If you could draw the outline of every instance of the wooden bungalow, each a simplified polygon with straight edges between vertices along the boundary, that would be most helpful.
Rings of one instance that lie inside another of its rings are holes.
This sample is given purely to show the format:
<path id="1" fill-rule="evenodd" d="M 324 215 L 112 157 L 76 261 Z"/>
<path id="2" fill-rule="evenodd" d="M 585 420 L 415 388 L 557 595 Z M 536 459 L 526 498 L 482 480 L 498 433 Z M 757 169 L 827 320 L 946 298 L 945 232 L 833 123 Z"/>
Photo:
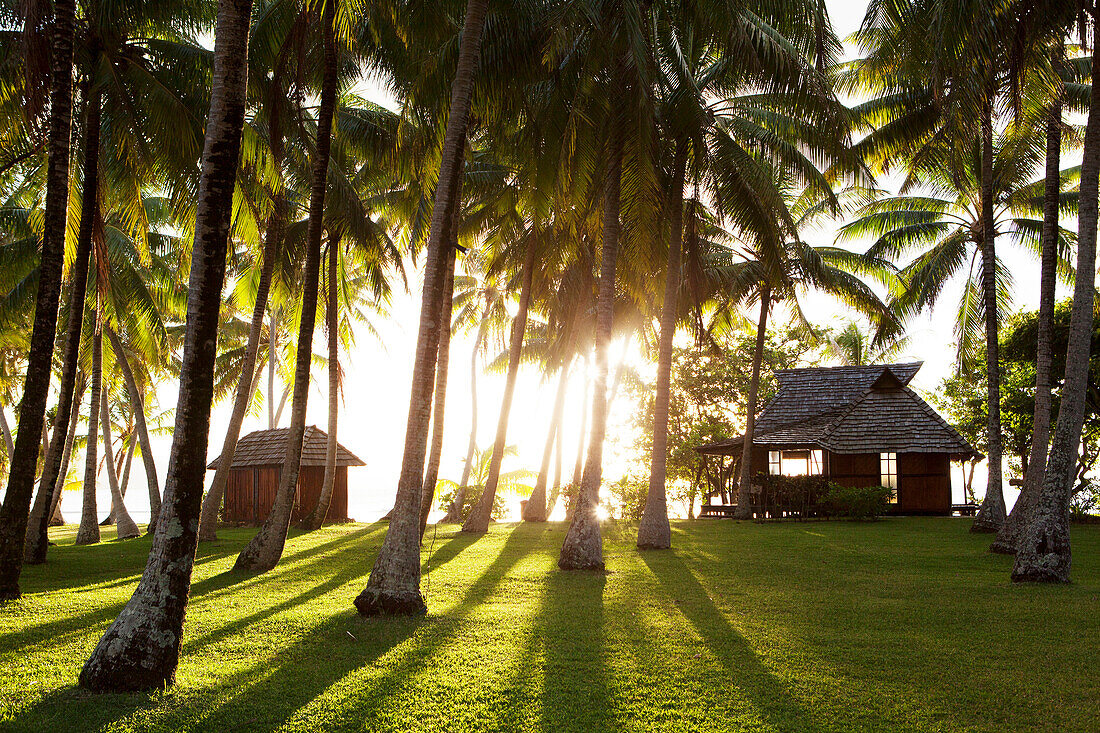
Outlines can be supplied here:
<path id="1" fill-rule="evenodd" d="M 787 476 L 821 475 L 836 483 L 854 487 L 885 485 L 895 490 L 894 512 L 906 514 L 947 514 L 964 508 L 952 504 L 950 462 L 978 455 L 971 445 L 907 385 L 923 363 L 912 363 L 870 366 L 791 369 L 777 372 L 779 390 L 757 418 L 752 449 L 753 472 Z M 725 514 L 732 510 L 731 498 L 735 498 L 744 436 L 697 447 L 702 460 L 700 474 L 708 483 L 704 513 Z"/>
<path id="2" fill-rule="evenodd" d="M 287 428 L 251 432 L 238 441 L 227 483 L 222 510 L 223 520 L 230 523 L 256 525 L 262 523 L 271 509 L 278 486 L 286 452 Z M 306 517 L 316 505 L 320 495 L 324 475 L 327 434 L 314 426 L 306 426 L 304 434 L 300 468 L 292 520 L 298 521 Z M 335 485 L 325 524 L 348 522 L 348 467 L 366 465 L 363 461 L 338 443 L 337 452 Z M 221 456 L 209 464 L 208 469 L 217 469 Z"/>

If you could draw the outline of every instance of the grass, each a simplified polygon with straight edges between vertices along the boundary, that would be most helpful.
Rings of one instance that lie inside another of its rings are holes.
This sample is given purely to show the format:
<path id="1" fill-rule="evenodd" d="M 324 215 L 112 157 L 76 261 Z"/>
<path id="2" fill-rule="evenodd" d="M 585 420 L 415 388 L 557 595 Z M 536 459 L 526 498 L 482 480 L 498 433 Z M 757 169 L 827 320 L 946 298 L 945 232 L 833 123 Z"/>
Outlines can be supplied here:
<path id="1" fill-rule="evenodd" d="M 1074 586 L 1014 587 L 1007 581 L 1011 559 L 985 553 L 989 538 L 969 535 L 965 519 L 892 519 L 876 523 L 832 522 L 761 524 L 703 521 L 674 525 L 674 552 L 636 552 L 633 526 L 609 523 L 604 534 L 608 574 L 558 572 L 555 566 L 563 525 L 495 525 L 487 536 L 473 539 L 447 527 L 426 542 L 428 618 L 364 621 L 351 608 L 384 534 L 384 525 L 348 525 L 290 538 L 281 565 L 267 575 L 248 577 L 227 572 L 252 530 L 223 530 L 220 542 L 200 548 L 176 686 L 145 695 L 90 695 L 74 686 L 81 664 L 131 593 L 144 565 L 148 539 L 74 548 L 72 528 L 57 530 L 49 564 L 24 571 L 25 599 L 0 608 L 0 729 L 18 731 L 67 730 L 369 731 L 656 730 L 711 731 L 1051 731 L 1096 730 L 1100 659 L 1100 526 L 1074 528 Z"/>

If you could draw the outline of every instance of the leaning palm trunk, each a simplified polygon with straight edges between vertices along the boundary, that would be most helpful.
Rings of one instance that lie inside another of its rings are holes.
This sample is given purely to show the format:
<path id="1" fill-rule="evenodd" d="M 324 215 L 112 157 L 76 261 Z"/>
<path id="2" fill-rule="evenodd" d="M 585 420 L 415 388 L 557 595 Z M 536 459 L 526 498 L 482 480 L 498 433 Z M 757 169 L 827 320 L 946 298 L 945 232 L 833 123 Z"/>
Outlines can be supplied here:
<path id="1" fill-rule="evenodd" d="M 760 313 L 756 338 L 746 409 L 746 427 L 742 442 L 742 455 L 740 467 L 735 518 L 740 519 L 748 519 L 752 517 L 751 496 L 752 462 L 752 449 L 755 432 L 755 416 L 757 408 L 760 376 L 762 363 L 771 293 L 770 288 L 765 285 L 760 294 Z"/>
<path id="2" fill-rule="evenodd" d="M 144 410 L 144 401 L 131 368 L 121 340 L 116 332 L 108 325 L 105 329 L 123 376 L 134 410 L 134 423 L 141 449 L 143 463 L 147 479 L 150 507 L 150 519 L 146 532 L 153 534 L 159 513 L 161 501 L 158 477 Z"/>
<path id="3" fill-rule="evenodd" d="M 988 102 L 982 121 L 981 196 L 983 293 L 986 340 L 988 474 L 986 493 L 977 516 L 971 527 L 971 532 L 996 532 L 1003 524 L 1007 516 L 1002 487 L 1002 438 L 999 406 L 1000 388 L 999 341 L 995 239 L 993 205 L 992 134 L 992 109 Z"/>
<path id="4" fill-rule="evenodd" d="M 335 32 L 335 2 L 326 2 L 323 7 L 324 59 L 324 72 L 318 116 L 316 151 L 313 163 L 305 264 L 302 291 L 301 317 L 298 338 L 290 424 L 287 433 L 286 452 L 273 505 L 259 531 L 239 555 L 233 568 L 253 572 L 264 572 L 275 567 L 281 557 L 292 515 L 299 476 L 308 398 L 313 337 L 316 318 L 321 244 L 327 175 L 330 153 L 332 124 L 336 101 L 337 67 Z"/>
<path id="5" fill-rule="evenodd" d="M 453 311 L 454 280 L 458 248 L 458 232 L 461 214 L 461 173 L 465 160 L 465 152 L 463 147 L 456 170 L 456 190 L 453 201 L 448 233 L 443 240 L 450 243 L 441 299 L 440 332 L 438 339 L 433 408 L 432 441 L 421 496 L 419 523 L 419 534 L 422 542 L 429 513 L 434 502 L 443 445 L 446 397 L 449 369 L 449 353 L 451 337 L 450 327 Z M 461 521 L 461 511 L 464 501 L 464 487 L 456 493 L 444 521 Z M 473 361 L 476 369 L 478 346 L 475 342 Z M 452 511 L 457 511 L 457 519 L 449 520 Z M 476 374 L 472 378 L 472 387 L 476 389 Z M 463 483 L 468 479 L 468 470 L 463 477 Z M 472 459 L 472 442 L 469 454 Z M 476 428 L 476 412 L 473 422 Z M 479 338 L 483 335 L 479 329 Z"/>
<path id="6" fill-rule="evenodd" d="M 336 480 L 337 438 L 339 411 L 340 371 L 339 358 L 339 343 L 337 301 L 338 256 L 340 247 L 340 238 L 330 239 L 328 257 L 326 313 L 325 312 L 328 353 L 328 429 L 326 445 L 326 458 L 321 490 L 315 507 L 302 523 L 304 529 L 315 530 L 322 526 L 327 517 Z"/>
<path id="7" fill-rule="evenodd" d="M 535 255 L 538 237 L 532 231 L 529 235 L 525 260 L 523 264 L 521 290 L 517 314 L 513 319 L 510 337 L 509 356 L 505 387 L 500 410 L 496 434 L 485 487 L 478 500 L 462 527 L 462 532 L 485 533 L 488 529 L 497 490 L 501 466 L 505 449 L 508 425 L 525 334 L 527 326 L 527 318 L 530 301 Z"/>
<path id="8" fill-rule="evenodd" d="M 459 523 L 463 521 L 462 513 L 474 456 L 476 448 L 478 417 L 477 381 L 478 363 L 478 356 L 487 331 L 489 305 L 485 306 L 472 351 L 471 360 L 470 385 L 471 405 L 471 425 L 465 461 L 460 482 L 446 514 L 439 522 L 443 523 Z"/>
<path id="9" fill-rule="evenodd" d="M 670 382 L 673 340 L 676 328 L 677 306 L 681 264 L 683 194 L 686 166 L 686 143 L 681 141 L 677 148 L 671 206 L 670 236 L 666 270 L 666 280 L 661 314 L 656 391 L 654 399 L 654 420 L 652 430 L 651 470 L 645 506 L 639 526 L 637 544 L 638 549 L 668 549 L 671 545 L 671 531 L 668 518 L 666 488 L 667 446 L 670 393 Z"/>
<path id="10" fill-rule="evenodd" d="M 110 456 L 112 443 L 108 405 L 107 392 L 104 388 L 101 392 L 101 410 L 100 419 L 105 453 L 107 457 L 106 467 L 112 500 L 112 513 L 116 527 L 118 539 L 128 539 L 141 536 L 140 530 L 126 509 L 114 462 Z"/>
<path id="11" fill-rule="evenodd" d="M 557 502 L 559 496 L 562 483 L 562 479 L 563 461 L 562 457 L 563 439 L 563 431 L 560 421 L 554 434 L 555 446 L 555 477 L 550 495 L 547 501 L 546 515 L 548 519 L 552 514 Z"/>
<path id="12" fill-rule="evenodd" d="M 990 548 L 994 552 L 1014 554 L 1020 535 L 1027 525 L 1044 483 L 1051 422 L 1051 392 L 1052 336 L 1057 274 L 1060 184 L 1060 161 L 1062 104 L 1060 98 L 1053 103 L 1049 114 L 1046 133 L 1046 172 L 1044 196 L 1044 215 L 1041 248 L 1040 300 L 1038 318 L 1036 369 L 1032 436 L 1023 488 L 1011 512 L 999 530 Z"/>
<path id="13" fill-rule="evenodd" d="M 402 464 L 395 505 L 383 544 L 375 561 L 366 587 L 353 602 L 362 615 L 426 614 L 426 605 L 420 592 L 419 509 L 439 336 L 445 246 L 447 223 L 458 182 L 458 166 L 466 135 L 475 72 L 488 0 L 468 0 L 462 33 L 445 134 L 425 262 L 424 285 Z"/>
<path id="14" fill-rule="evenodd" d="M 55 484 L 53 488 L 50 503 L 50 523 L 53 524 L 55 519 L 60 515 L 60 504 L 72 454 L 79 420 L 80 405 L 87 387 L 87 381 L 81 372 L 78 378 L 78 383 L 75 391 L 69 425 L 65 441 L 65 447 L 61 464 Z"/>
<path id="15" fill-rule="evenodd" d="M 586 353 L 583 377 L 583 387 L 581 405 L 581 422 L 578 437 L 576 457 L 571 482 L 567 487 L 566 508 L 566 521 L 572 521 L 576 508 L 580 489 L 585 455 L 584 447 L 588 429 L 590 381 L 588 375 L 589 360 Z"/>
<path id="16" fill-rule="evenodd" d="M 70 304 L 62 362 L 62 373 L 57 411 L 59 415 L 69 414 L 73 407 L 73 395 L 82 330 L 89 261 L 98 202 L 98 192 L 101 107 L 101 93 L 88 80 L 83 87 L 86 100 L 81 213 L 70 283 Z M 45 451 L 38 492 L 29 519 L 24 550 L 24 559 L 29 565 L 45 562 L 48 548 L 47 529 L 52 514 L 46 512 L 52 489 L 57 479 L 67 425 L 65 420 L 56 420 L 50 444 L 54 449 Z"/>
<path id="17" fill-rule="evenodd" d="M 172 447 L 159 520 L 145 570 L 133 596 L 101 639 L 80 673 L 80 685 L 90 690 L 115 692 L 156 689 L 172 683 L 178 665 L 183 625 L 197 543 L 197 528 L 205 469 L 219 317 L 231 213 L 245 107 L 246 69 L 251 0 L 219 0 L 213 59 L 212 85 L 197 199 L 194 242 L 188 292 L 188 308 Z"/>
<path id="18" fill-rule="evenodd" d="M 546 489 L 554 445 L 555 436 L 560 432 L 560 423 L 564 407 L 567 379 L 569 371 L 567 363 L 563 363 L 559 370 L 559 377 L 551 419 L 541 464 L 535 486 L 524 508 L 522 519 L 529 522 L 547 522 L 548 510 Z"/>
<path id="19" fill-rule="evenodd" d="M 430 511 L 434 502 L 443 445 L 445 409 L 449 366 L 450 328 L 452 313 L 455 267 L 457 251 L 456 247 L 450 247 L 442 300 L 441 329 L 439 341 L 434 394 L 432 440 L 422 491 L 420 510 L 420 537 L 422 541 Z"/>
<path id="20" fill-rule="evenodd" d="M 18 581 L 21 572 L 28 519 L 38 461 L 38 437 L 43 426 L 48 395 L 62 277 L 69 179 L 69 156 L 72 92 L 73 33 L 75 12 L 75 0 L 54 0 L 50 62 L 50 107 L 48 127 L 45 210 L 39 282 L 15 445 L 9 470 L 7 489 L 0 512 L 0 601 L 19 598 L 21 594 Z"/>
<path id="21" fill-rule="evenodd" d="M 280 191 L 275 193 L 275 200 L 265 228 L 263 257 L 249 333 L 229 424 L 223 442 L 219 462 L 209 490 L 203 500 L 198 533 L 199 542 L 216 540 L 217 520 L 244 420 L 256 389 L 253 373 L 256 366 L 275 262 L 281 243 L 286 206 L 285 195 Z M 274 380 L 275 352 L 274 315 L 272 315 L 269 331 L 269 393 L 268 403 L 269 429 L 274 428 L 274 406 L 271 392 Z M 271 145 L 274 168 L 281 169 L 283 156 L 283 143 L 278 114 L 273 114 L 271 122 Z"/>
<path id="22" fill-rule="evenodd" d="M 617 257 L 619 252 L 620 210 L 620 192 L 623 151 L 623 127 L 626 115 L 625 89 L 619 89 L 620 98 L 613 107 L 608 146 L 608 169 L 605 184 L 600 274 L 595 335 L 596 374 L 591 406 L 592 416 L 588 452 L 571 522 L 560 552 L 558 565 L 562 570 L 604 569 L 600 523 L 597 512 L 602 474 L 602 452 L 605 435 L 607 415 L 608 347 L 612 335 Z"/>
<path id="23" fill-rule="evenodd" d="M 1042 491 L 1033 510 L 1029 524 L 1019 538 L 1015 562 L 1011 576 L 1014 581 L 1069 582 L 1071 563 L 1069 524 L 1069 498 L 1076 467 L 1088 391 L 1088 375 L 1094 316 L 1095 281 L 1089 274 L 1095 272 L 1098 178 L 1100 174 L 1100 85 L 1092 84 L 1090 110 L 1085 135 L 1081 171 L 1077 270 L 1061 401 Z M 1094 48 L 1092 59 L 1092 79 L 1100 79 L 1100 56 Z"/>
<path id="24" fill-rule="evenodd" d="M 81 520 L 75 540 L 76 545 L 92 544 L 100 541 L 100 536 L 96 500 L 97 456 L 102 380 L 102 331 L 97 322 L 99 309 L 97 303 L 96 314 L 93 320 L 92 353 L 89 420 L 85 456 L 85 470 L 83 486 L 83 499 Z"/>

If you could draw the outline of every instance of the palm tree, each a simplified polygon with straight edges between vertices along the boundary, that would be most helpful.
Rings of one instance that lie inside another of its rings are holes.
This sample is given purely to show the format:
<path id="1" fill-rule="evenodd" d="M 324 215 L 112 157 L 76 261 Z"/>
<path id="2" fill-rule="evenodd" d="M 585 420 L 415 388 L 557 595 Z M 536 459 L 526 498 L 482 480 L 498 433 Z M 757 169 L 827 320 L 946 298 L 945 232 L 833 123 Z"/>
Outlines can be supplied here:
<path id="1" fill-rule="evenodd" d="M 417 615 L 426 613 L 426 606 L 419 589 L 420 569 L 419 546 L 419 511 L 423 482 L 423 472 L 440 328 L 438 317 L 443 286 L 445 235 L 458 183 L 459 160 L 465 144 L 475 67 L 480 50 L 481 37 L 488 5 L 488 0 L 468 0 L 459 47 L 458 63 L 453 84 L 425 261 L 424 286 L 403 458 L 396 501 L 389 526 L 366 587 L 353 602 L 362 615 Z"/>
<path id="2" fill-rule="evenodd" d="M 116 527 L 118 539 L 128 539 L 140 536 L 140 530 L 127 511 L 124 501 L 124 491 L 120 486 L 114 460 L 111 454 L 112 442 L 109 407 L 108 391 L 104 388 L 101 392 L 101 415 L 102 435 L 104 444 L 105 462 L 112 498 L 112 507 L 111 511 Z"/>
<path id="3" fill-rule="evenodd" d="M 101 691 L 147 690 L 171 684 L 178 663 L 183 623 L 197 541 L 197 526 L 205 465 L 221 290 L 224 283 L 227 244 L 245 106 L 246 66 L 251 0 L 219 0 L 214 53 L 214 70 L 198 194 L 188 300 L 188 314 L 172 449 L 160 518 L 147 565 L 135 593 L 106 632 L 81 670 L 80 686 Z"/>
<path id="4" fill-rule="evenodd" d="M 68 194 L 75 0 L 54 0 L 50 57 L 50 97 L 47 145 L 48 167 L 46 182 L 46 198 L 39 285 L 14 451 L 9 471 L 7 491 L 0 512 L 0 601 L 20 598 L 21 594 L 18 581 L 22 567 L 25 536 L 38 459 L 38 437 L 41 433 L 49 390 L 52 358 L 61 288 Z"/>
<path id="5" fill-rule="evenodd" d="M 97 296 L 92 313 L 90 388 L 90 403 L 87 440 L 85 450 L 85 470 L 83 488 L 83 500 L 81 520 L 75 540 L 75 544 L 80 545 L 97 543 L 100 539 L 100 533 L 96 499 L 96 481 L 98 470 L 98 459 L 97 452 L 101 405 L 102 373 L 102 331 L 100 319 L 99 300 Z M 107 460 L 111 460 L 109 455 L 110 447 L 106 446 Z"/>
<path id="6" fill-rule="evenodd" d="M 1100 85 L 1093 83 L 1091 87 L 1089 113 L 1085 133 L 1081 172 L 1077 269 L 1064 379 L 1058 416 L 1041 492 L 1032 510 L 1030 520 L 1018 541 L 1015 561 L 1011 576 L 1015 582 L 1026 581 L 1067 583 L 1070 579 L 1071 551 L 1068 521 L 1069 494 L 1076 465 L 1088 386 L 1088 373 L 1095 304 L 1095 278 L 1087 275 L 1095 272 L 1098 199 L 1100 184 Z M 1100 8 L 1092 1 L 1080 4 L 1088 15 L 1093 39 L 1091 74 L 1093 80 L 1100 78 L 1100 58 L 1095 41 L 1100 21 Z M 1066 28 L 1070 24 L 1062 17 L 1062 24 L 1052 23 L 1055 28 Z"/>
<path id="7" fill-rule="evenodd" d="M 825 335 L 824 354 L 845 366 L 857 366 L 887 363 L 897 358 L 909 345 L 909 338 L 903 334 L 884 334 L 880 336 L 873 332 L 865 330 L 861 324 L 854 320 L 848 320 L 840 330 L 831 330 Z"/>
<path id="8" fill-rule="evenodd" d="M 292 514 L 299 474 L 309 386 L 313 335 L 316 317 L 321 245 L 327 176 L 330 157 L 332 127 L 337 94 L 336 0 L 326 0 L 321 10 L 321 23 L 324 47 L 324 70 L 317 124 L 316 145 L 309 210 L 309 218 L 296 365 L 290 424 L 287 436 L 286 454 L 280 474 L 280 481 L 272 508 L 260 529 L 237 558 L 234 569 L 264 572 L 273 568 L 281 557 Z"/>

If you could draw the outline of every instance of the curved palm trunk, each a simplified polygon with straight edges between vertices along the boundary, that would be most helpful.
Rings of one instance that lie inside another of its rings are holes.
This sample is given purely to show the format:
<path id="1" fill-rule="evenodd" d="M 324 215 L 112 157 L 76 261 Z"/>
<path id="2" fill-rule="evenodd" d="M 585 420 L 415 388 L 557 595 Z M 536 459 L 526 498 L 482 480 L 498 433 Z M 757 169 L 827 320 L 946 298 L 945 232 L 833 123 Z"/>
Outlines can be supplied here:
<path id="1" fill-rule="evenodd" d="M 607 412 L 608 348 L 612 335 L 617 257 L 619 253 L 620 211 L 620 191 L 624 141 L 623 137 L 626 112 L 625 96 L 621 96 L 613 108 L 608 145 L 608 169 L 605 184 L 600 274 L 595 335 L 596 374 L 591 406 L 592 416 L 588 450 L 573 516 L 559 555 L 558 566 L 563 570 L 604 569 L 600 523 L 597 512 L 602 474 L 602 452 L 606 429 Z"/>
<path id="2" fill-rule="evenodd" d="M 535 486 L 525 506 L 522 519 L 529 522 L 546 522 L 549 510 L 546 494 L 546 489 L 554 445 L 555 438 L 560 432 L 560 423 L 564 407 L 567 381 L 569 371 L 568 364 L 563 364 L 560 369 L 553 410 L 541 464 Z"/>
<path id="3" fill-rule="evenodd" d="M 76 545 L 92 544 L 100 541 L 96 496 L 96 483 L 98 463 L 98 439 L 101 402 L 102 372 L 102 332 L 98 322 L 98 302 L 93 320 L 92 353 L 89 420 L 86 446 L 82 512 L 81 520 L 75 540 Z"/>
<path id="4" fill-rule="evenodd" d="M 517 314 L 513 319 L 510 337 L 509 356 L 505 387 L 500 410 L 494 445 L 484 490 L 462 527 L 462 532 L 483 533 L 487 531 L 493 509 L 506 442 L 509 418 L 527 324 L 527 316 L 530 302 L 537 237 L 530 232 L 525 260 L 523 265 L 521 290 Z"/>
<path id="5" fill-rule="evenodd" d="M 1036 371 L 1032 437 L 1022 491 L 990 548 L 992 552 L 1014 553 L 1020 535 L 1028 523 L 1044 483 L 1051 424 L 1051 379 L 1053 315 L 1056 297 L 1060 183 L 1060 163 L 1062 102 L 1059 98 L 1052 106 L 1047 123 L 1046 138 L 1046 163 L 1044 197 L 1044 216 L 1041 246 L 1040 298 L 1038 322 Z"/>
<path id="6" fill-rule="evenodd" d="M 120 478 L 120 492 L 124 498 L 126 495 L 131 474 L 133 457 L 137 446 L 137 441 L 131 438 L 127 447 L 125 460 L 122 467 L 122 472 Z"/>
<path id="7" fill-rule="evenodd" d="M 10 427 L 2 406 L 0 406 L 0 432 L 3 438 L 5 450 L 10 464 L 14 452 L 14 444 Z"/>
<path id="8" fill-rule="evenodd" d="M 101 639 L 80 673 L 80 686 L 91 690 L 117 692 L 161 688 L 172 683 L 178 663 L 184 618 L 197 542 L 197 527 L 205 471 L 218 325 L 234 190 L 244 116 L 248 37 L 252 0 L 219 0 L 214 49 L 213 77 L 198 192 L 195 235 L 188 292 L 188 310 L 172 446 L 159 520 L 145 570 L 133 596 Z"/>
<path id="9" fill-rule="evenodd" d="M 107 456 L 106 468 L 112 499 L 112 513 L 116 526 L 118 539 L 128 539 L 141 536 L 140 530 L 126 509 L 115 465 L 110 455 L 112 443 L 107 392 L 104 388 L 101 392 L 101 408 L 100 419 L 105 452 Z"/>
<path id="10" fill-rule="evenodd" d="M 1081 430 L 1086 407 L 1095 293 L 1095 279 L 1081 274 L 1095 272 L 1098 203 L 1097 199 L 1100 174 L 1100 85 L 1092 84 L 1090 109 L 1085 135 L 1081 172 L 1077 272 L 1061 401 L 1042 491 L 1037 500 L 1030 522 L 1018 541 L 1015 562 L 1011 576 L 1014 581 L 1069 582 L 1072 556 L 1069 529 L 1069 498 L 1077 464 Z M 1100 55 L 1093 51 L 1092 62 L 1092 79 L 1100 79 Z"/>
<path id="11" fill-rule="evenodd" d="M 57 414 L 64 415 L 79 410 L 78 401 L 74 407 L 74 389 L 78 364 L 93 233 L 98 203 L 98 191 L 101 106 L 100 92 L 85 83 L 87 103 L 83 156 L 81 215 L 69 287 L 70 308 L 67 322 Z M 65 420 L 56 420 L 50 445 L 54 448 L 46 452 L 38 489 L 29 519 L 23 556 L 27 564 L 39 564 L 46 561 L 48 549 L 48 527 L 52 512 L 47 512 L 58 480 L 63 459 L 64 437 L 67 426 Z"/>
<path id="12" fill-rule="evenodd" d="M 555 442 L 555 477 L 551 492 L 547 502 L 546 515 L 548 519 L 551 516 L 556 505 L 559 496 L 562 483 L 563 460 L 562 456 L 563 444 L 563 435 L 562 424 L 559 422 L 554 438 Z"/>
<path id="13" fill-rule="evenodd" d="M 21 572 L 28 519 L 38 461 L 38 437 L 43 427 L 49 388 L 62 276 L 69 178 L 69 157 L 72 90 L 73 33 L 75 10 L 75 0 L 55 0 L 53 4 L 49 129 L 45 211 L 39 283 L 15 446 L 9 472 L 7 489 L 0 512 L 0 601 L 19 598 L 21 594 L 18 581 Z"/>
<path id="14" fill-rule="evenodd" d="M 338 257 L 340 246 L 340 238 L 329 242 L 326 303 L 326 324 L 328 355 L 328 429 L 326 445 L 326 459 L 322 485 L 317 504 L 302 523 L 305 529 L 316 530 L 322 526 L 327 516 L 335 484 L 336 470 L 340 378 L 337 300 Z"/>
<path id="15" fill-rule="evenodd" d="M 457 249 L 451 246 L 449 256 L 449 264 L 445 274 L 444 291 L 442 299 L 441 329 L 439 341 L 434 396 L 432 435 L 432 442 L 422 490 L 420 510 L 420 537 L 422 541 L 430 511 L 434 501 L 443 444 L 445 408 L 449 363 L 450 329 L 452 313 L 455 266 Z"/>
<path id="16" fill-rule="evenodd" d="M 752 518 L 751 499 L 752 449 L 755 431 L 755 416 L 757 408 L 760 374 L 764 348 L 771 292 L 766 284 L 760 293 L 760 312 L 756 340 L 754 347 L 752 368 L 746 410 L 746 426 L 742 444 L 742 456 L 739 477 L 735 518 L 740 519 L 748 519 Z"/>
<path id="17" fill-rule="evenodd" d="M 983 276 L 982 280 L 985 315 L 987 381 L 987 412 L 988 476 L 986 493 L 976 518 L 971 528 L 971 532 L 995 532 L 1004 524 L 1006 513 L 1002 484 L 1002 439 L 999 404 L 1000 390 L 999 331 L 997 299 L 996 257 L 993 206 L 992 139 L 992 110 L 988 103 L 982 120 L 981 213 L 983 233 L 982 256 Z"/>
<path id="18" fill-rule="evenodd" d="M 419 508 L 439 334 L 440 299 L 443 285 L 443 260 L 447 222 L 458 183 L 458 165 L 466 134 L 474 76 L 488 0 L 468 0 L 461 38 L 434 204 L 425 264 L 425 278 L 402 465 L 395 505 L 383 544 L 375 561 L 366 587 L 353 602 L 362 615 L 416 615 L 426 613 L 426 606 L 420 591 Z"/>
<path id="19" fill-rule="evenodd" d="M 143 463 L 147 479 L 150 507 L 150 521 L 146 531 L 150 534 L 154 532 L 161 505 L 159 482 L 144 410 L 144 402 L 132 370 L 122 342 L 117 333 L 107 324 L 105 329 L 123 376 L 134 410 L 135 429 L 141 449 Z"/>
<path id="20" fill-rule="evenodd" d="M 463 521 L 462 513 L 474 456 L 476 449 L 478 418 L 477 380 L 478 364 L 478 357 L 486 333 L 488 322 L 488 306 L 486 304 L 472 350 L 471 359 L 470 386 L 471 404 L 471 425 L 465 461 L 463 467 L 461 480 L 446 514 L 439 523 L 459 523 Z"/>
<path id="21" fill-rule="evenodd" d="M 52 492 L 50 503 L 50 525 L 60 514 L 60 504 L 70 462 L 72 456 L 79 419 L 80 406 L 87 388 L 87 381 L 82 372 L 78 377 L 68 428 L 65 440 L 65 447 L 60 468 Z"/>
<path id="22" fill-rule="evenodd" d="M 686 143 L 680 142 L 677 149 L 671 205 L 670 238 L 666 269 L 666 279 L 660 324 L 661 329 L 658 354 L 658 363 L 652 434 L 651 469 L 645 506 L 639 526 L 637 544 L 638 549 L 668 549 L 671 545 L 671 531 L 668 519 L 666 487 L 667 447 L 672 352 L 678 308 L 677 299 L 680 281 L 682 234 L 683 191 L 686 167 Z"/>
<path id="23" fill-rule="evenodd" d="M 275 372 L 277 360 L 276 350 L 277 346 L 276 316 L 273 309 L 269 316 L 268 331 L 268 369 L 267 402 L 268 430 L 274 429 L 276 425 L 274 393 L 275 385 Z"/>
<path id="24" fill-rule="evenodd" d="M 324 31 L 324 72 L 318 116 L 316 152 L 313 162 L 305 267 L 302 289 L 301 319 L 298 337 L 294 385 L 286 449 L 278 487 L 272 508 L 258 532 L 238 556 L 234 569 L 256 572 L 264 572 L 274 567 L 281 557 L 292 515 L 299 475 L 307 406 L 313 336 L 316 318 L 321 244 L 326 186 L 337 88 L 337 69 L 334 2 L 324 3 L 322 24 Z"/>

